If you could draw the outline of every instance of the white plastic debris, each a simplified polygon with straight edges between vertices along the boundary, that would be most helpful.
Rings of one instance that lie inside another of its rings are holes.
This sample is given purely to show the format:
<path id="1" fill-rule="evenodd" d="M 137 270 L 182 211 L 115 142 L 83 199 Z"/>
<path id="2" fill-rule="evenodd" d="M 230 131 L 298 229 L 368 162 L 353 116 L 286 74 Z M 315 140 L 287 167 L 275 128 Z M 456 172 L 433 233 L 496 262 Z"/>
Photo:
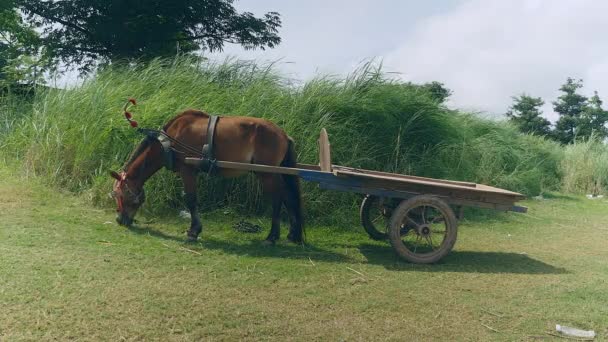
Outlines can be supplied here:
<path id="1" fill-rule="evenodd" d="M 585 196 L 589 199 L 601 199 L 605 197 L 602 195 L 598 195 L 588 194 Z"/>
<path id="2" fill-rule="evenodd" d="M 582 330 L 575 328 L 564 326 L 557 324 L 556 327 L 556 331 L 564 335 L 574 337 L 587 339 L 591 339 L 595 338 L 596 333 L 592 330 Z"/>
<path id="3" fill-rule="evenodd" d="M 180 218 L 185 219 L 191 219 L 191 215 L 190 212 L 186 211 L 187 210 L 182 210 L 181 212 L 180 210 L 179 216 Z"/>

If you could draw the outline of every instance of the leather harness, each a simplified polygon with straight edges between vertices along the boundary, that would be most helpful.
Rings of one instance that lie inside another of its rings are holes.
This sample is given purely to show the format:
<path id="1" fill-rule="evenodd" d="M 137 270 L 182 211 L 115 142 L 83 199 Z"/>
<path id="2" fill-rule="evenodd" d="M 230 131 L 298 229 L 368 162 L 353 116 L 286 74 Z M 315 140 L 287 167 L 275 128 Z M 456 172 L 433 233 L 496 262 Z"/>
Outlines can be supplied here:
<path id="1" fill-rule="evenodd" d="M 216 161 L 214 150 L 214 140 L 216 127 L 220 117 L 214 115 L 210 115 L 209 117 L 207 129 L 207 143 L 203 145 L 202 152 L 202 162 L 200 168 L 201 171 L 209 173 L 210 175 L 214 174 L 217 170 L 216 165 Z"/>
<path id="2" fill-rule="evenodd" d="M 220 118 L 220 116 L 210 115 L 208 121 L 206 142 L 203 146 L 202 151 L 201 165 L 198 170 L 212 175 L 217 172 L 216 161 L 214 150 L 215 131 Z M 172 138 L 164 131 L 160 131 L 145 129 L 138 129 L 147 136 L 147 139 L 155 140 L 159 141 L 162 147 L 162 156 L 164 164 L 164 167 L 171 171 L 176 171 L 175 164 L 176 152 L 171 145 L 176 140 Z"/>

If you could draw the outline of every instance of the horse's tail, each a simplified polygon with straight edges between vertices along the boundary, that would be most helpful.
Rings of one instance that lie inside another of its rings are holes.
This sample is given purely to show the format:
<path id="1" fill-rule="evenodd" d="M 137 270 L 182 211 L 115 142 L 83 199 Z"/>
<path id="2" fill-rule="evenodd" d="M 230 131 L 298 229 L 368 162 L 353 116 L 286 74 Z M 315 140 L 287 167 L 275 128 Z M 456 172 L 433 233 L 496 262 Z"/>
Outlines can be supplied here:
<path id="1" fill-rule="evenodd" d="M 293 221 L 292 223 L 293 231 L 290 239 L 295 242 L 304 242 L 305 238 L 305 231 L 303 222 L 301 194 L 299 177 L 294 175 L 289 175 L 283 174 L 282 176 L 287 190 L 286 203 L 287 209 L 293 213 Z M 281 166 L 286 167 L 296 167 L 296 160 L 297 156 L 295 151 L 294 142 L 289 136 L 288 139 L 288 149 L 282 162 L 281 161 Z"/>

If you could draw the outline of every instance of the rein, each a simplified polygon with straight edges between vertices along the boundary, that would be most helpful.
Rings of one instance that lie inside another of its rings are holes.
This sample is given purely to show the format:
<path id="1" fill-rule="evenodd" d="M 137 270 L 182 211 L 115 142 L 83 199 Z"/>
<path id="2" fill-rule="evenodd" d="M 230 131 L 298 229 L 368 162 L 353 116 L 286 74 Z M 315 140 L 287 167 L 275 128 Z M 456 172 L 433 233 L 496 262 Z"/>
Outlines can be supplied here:
<path id="1" fill-rule="evenodd" d="M 170 136 L 165 132 L 161 130 L 146 129 L 142 128 L 138 128 L 138 132 L 147 136 L 156 139 L 159 135 L 165 138 L 175 145 L 180 147 L 197 157 L 202 157 L 202 152 L 197 149 L 174 138 Z M 171 146 L 170 149 L 177 153 L 186 154 L 183 152 L 178 150 Z"/>

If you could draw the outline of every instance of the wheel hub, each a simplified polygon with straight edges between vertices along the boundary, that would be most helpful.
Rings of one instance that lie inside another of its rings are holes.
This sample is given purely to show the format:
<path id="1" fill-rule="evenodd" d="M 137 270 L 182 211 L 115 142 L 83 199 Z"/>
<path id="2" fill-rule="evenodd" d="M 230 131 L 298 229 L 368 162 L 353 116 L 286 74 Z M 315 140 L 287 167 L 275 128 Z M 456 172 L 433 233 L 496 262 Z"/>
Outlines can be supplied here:
<path id="1" fill-rule="evenodd" d="M 428 237 L 431 233 L 431 227 L 427 224 L 423 224 L 425 225 L 420 225 L 418 230 L 418 234 L 424 237 Z"/>

